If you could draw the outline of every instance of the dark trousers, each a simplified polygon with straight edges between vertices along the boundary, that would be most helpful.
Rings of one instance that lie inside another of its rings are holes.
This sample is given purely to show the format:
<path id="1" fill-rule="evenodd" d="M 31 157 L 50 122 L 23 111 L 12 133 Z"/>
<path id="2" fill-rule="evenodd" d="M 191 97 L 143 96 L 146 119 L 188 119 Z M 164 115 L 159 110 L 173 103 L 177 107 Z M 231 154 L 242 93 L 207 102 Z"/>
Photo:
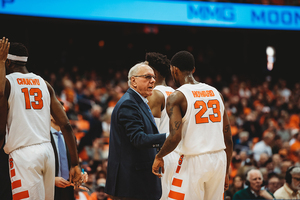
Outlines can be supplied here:
<path id="1" fill-rule="evenodd" d="M 55 193 L 54 200 L 75 200 L 74 194 L 74 190 L 73 186 L 68 186 L 70 187 L 63 188 L 55 187 Z"/>

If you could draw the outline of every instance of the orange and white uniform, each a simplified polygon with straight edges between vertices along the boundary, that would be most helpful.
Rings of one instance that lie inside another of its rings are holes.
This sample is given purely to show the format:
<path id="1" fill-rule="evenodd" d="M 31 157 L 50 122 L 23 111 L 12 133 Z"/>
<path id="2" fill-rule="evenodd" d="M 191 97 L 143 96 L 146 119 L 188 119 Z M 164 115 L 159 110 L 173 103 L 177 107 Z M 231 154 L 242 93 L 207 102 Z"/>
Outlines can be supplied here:
<path id="1" fill-rule="evenodd" d="M 213 87 L 203 83 L 197 84 L 186 84 L 177 89 L 179 91 L 183 93 L 187 101 L 187 108 L 186 113 L 182 120 L 182 138 L 178 146 L 181 155 L 173 178 L 170 192 L 167 199 L 185 200 L 212 199 L 217 200 L 221 200 L 223 197 L 225 176 L 226 172 L 226 154 L 224 150 L 226 147 L 224 142 L 223 129 L 223 125 L 224 105 L 221 97 L 218 91 Z"/>
<path id="2" fill-rule="evenodd" d="M 166 200 L 170 190 L 172 178 L 176 168 L 179 157 L 179 151 L 177 147 L 176 149 L 169 154 L 163 158 L 164 162 L 164 170 L 165 170 L 161 179 L 162 187 L 162 193 L 161 200 Z M 169 132 L 169 118 L 166 111 L 166 106 L 167 98 L 170 94 L 174 92 L 174 88 L 167 86 L 159 85 L 154 88 L 154 89 L 159 91 L 164 95 L 165 99 L 165 106 L 161 113 L 161 117 L 159 123 L 157 123 L 157 128 L 158 126 L 159 133 L 165 133 Z"/>
<path id="3" fill-rule="evenodd" d="M 4 151 L 9 155 L 10 171 L 13 199 L 44 199 L 49 200 L 54 198 L 55 162 L 53 148 L 50 142 L 50 95 L 46 83 L 41 77 L 31 73 L 24 74 L 16 72 L 6 76 L 10 83 L 11 89 L 8 101 L 9 109 L 7 123 L 7 141 L 4 147 Z"/>

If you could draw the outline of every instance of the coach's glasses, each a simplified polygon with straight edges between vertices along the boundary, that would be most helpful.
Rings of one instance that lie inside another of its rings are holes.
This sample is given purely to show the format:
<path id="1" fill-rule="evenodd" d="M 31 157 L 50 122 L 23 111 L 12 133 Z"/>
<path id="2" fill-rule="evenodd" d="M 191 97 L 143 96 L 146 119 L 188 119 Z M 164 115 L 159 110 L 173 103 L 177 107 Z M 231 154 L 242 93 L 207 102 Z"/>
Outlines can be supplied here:
<path id="1" fill-rule="evenodd" d="M 156 79 L 156 76 L 154 75 L 135 75 L 132 77 L 143 77 L 150 81 L 152 78 Z"/>

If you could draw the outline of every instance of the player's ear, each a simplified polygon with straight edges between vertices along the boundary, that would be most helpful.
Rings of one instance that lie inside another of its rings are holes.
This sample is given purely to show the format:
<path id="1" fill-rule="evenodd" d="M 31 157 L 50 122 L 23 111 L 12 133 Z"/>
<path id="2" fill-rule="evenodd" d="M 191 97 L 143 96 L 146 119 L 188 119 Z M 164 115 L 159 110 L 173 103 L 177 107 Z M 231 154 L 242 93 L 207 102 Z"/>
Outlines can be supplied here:
<path id="1" fill-rule="evenodd" d="M 195 71 L 195 68 L 194 66 L 192 73 L 192 75 Z"/>
<path id="2" fill-rule="evenodd" d="M 174 72 L 177 76 L 180 70 L 175 66 L 173 66 L 174 68 Z"/>

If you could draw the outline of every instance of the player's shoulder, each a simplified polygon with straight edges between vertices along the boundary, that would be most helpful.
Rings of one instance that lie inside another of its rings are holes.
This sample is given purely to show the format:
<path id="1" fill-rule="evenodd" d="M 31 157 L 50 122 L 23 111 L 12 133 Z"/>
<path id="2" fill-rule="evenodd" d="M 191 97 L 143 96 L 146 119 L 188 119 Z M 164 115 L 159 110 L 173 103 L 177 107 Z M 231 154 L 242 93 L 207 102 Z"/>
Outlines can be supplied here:
<path id="1" fill-rule="evenodd" d="M 160 98 L 164 98 L 163 91 L 159 90 L 153 90 L 152 95 L 148 98 L 155 99 Z"/>
<path id="2" fill-rule="evenodd" d="M 167 102 L 172 103 L 177 103 L 182 101 L 186 98 L 184 94 L 179 90 L 176 90 L 172 93 L 171 93 L 167 99 Z"/>

